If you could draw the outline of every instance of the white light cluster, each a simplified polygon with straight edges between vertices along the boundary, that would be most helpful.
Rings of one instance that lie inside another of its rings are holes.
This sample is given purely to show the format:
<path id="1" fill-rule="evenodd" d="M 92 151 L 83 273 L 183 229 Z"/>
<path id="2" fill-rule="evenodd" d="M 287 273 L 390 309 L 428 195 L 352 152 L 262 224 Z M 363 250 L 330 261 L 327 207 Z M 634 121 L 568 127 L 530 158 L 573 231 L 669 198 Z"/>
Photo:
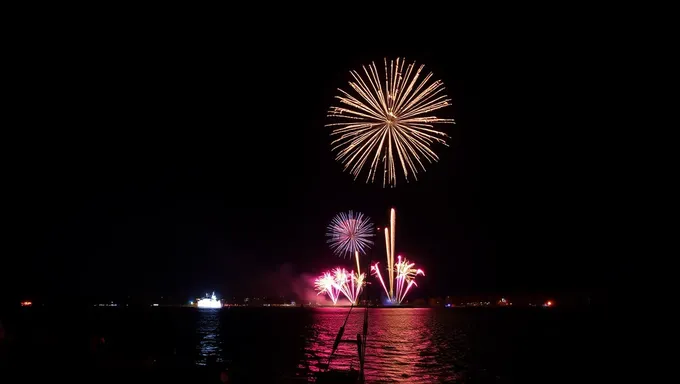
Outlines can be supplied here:
<path id="1" fill-rule="evenodd" d="M 215 295 L 214 292 L 210 298 L 199 299 L 197 302 L 197 307 L 200 308 L 222 308 L 222 305 L 221 300 L 217 300 Z"/>

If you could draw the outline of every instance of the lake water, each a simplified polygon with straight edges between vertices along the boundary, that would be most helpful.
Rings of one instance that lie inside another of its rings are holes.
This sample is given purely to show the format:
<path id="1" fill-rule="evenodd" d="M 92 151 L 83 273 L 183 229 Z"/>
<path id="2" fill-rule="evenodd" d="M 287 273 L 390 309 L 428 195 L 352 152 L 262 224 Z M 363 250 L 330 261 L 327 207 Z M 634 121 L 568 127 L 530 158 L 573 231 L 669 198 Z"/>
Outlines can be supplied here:
<path id="1" fill-rule="evenodd" d="M 6 332 L 0 357 L 3 382 L 40 382 L 67 379 L 94 382 L 219 382 L 219 369 L 228 369 L 233 382 L 275 383 L 311 381 L 313 373 L 323 369 L 338 330 L 345 320 L 349 308 L 236 308 L 217 310 L 202 310 L 190 308 L 151 308 L 147 309 L 105 308 L 77 311 L 26 308 L 14 313 L 1 315 Z M 369 309 L 369 328 L 365 371 L 367 382 L 440 383 L 507 383 L 534 380 L 545 383 L 563 381 L 564 377 L 582 381 L 594 367 L 598 321 L 592 312 L 536 308 L 457 309 L 397 308 Z M 359 367 L 355 344 L 342 344 L 330 362 L 331 368 Z M 364 308 L 355 308 L 349 317 L 345 333 L 345 339 L 355 339 L 363 324 Z"/>

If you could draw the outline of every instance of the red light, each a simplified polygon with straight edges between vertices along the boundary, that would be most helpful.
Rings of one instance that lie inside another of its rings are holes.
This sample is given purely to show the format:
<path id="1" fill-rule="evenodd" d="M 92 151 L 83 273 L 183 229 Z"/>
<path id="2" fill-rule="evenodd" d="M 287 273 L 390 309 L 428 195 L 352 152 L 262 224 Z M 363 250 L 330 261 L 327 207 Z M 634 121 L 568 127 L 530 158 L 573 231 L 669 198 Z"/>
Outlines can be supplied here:
<path id="1" fill-rule="evenodd" d="M 552 302 L 550 301 L 548 301 L 547 304 L 547 306 L 552 306 Z"/>
<path id="2" fill-rule="evenodd" d="M 30 301 L 23 301 L 22 303 L 21 301 L 21 306 L 32 306 L 32 302 Z"/>

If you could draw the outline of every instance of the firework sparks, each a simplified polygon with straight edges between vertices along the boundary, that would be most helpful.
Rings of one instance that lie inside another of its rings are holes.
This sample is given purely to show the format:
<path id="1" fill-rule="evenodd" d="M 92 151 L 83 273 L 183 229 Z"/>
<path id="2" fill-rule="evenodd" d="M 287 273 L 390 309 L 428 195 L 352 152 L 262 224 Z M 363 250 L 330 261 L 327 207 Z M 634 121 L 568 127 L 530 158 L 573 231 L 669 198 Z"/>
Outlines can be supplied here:
<path id="1" fill-rule="evenodd" d="M 394 304 L 401 304 L 405 298 L 412 286 L 417 286 L 415 279 L 419 274 L 424 276 L 424 272 L 420 269 L 414 268 L 415 263 L 408 262 L 404 257 L 403 261 L 401 256 L 398 256 L 398 262 L 394 265 L 394 269 L 393 271 L 396 276 L 394 284 L 395 293 L 390 293 L 381 275 L 378 262 L 376 263 L 370 268 L 372 273 L 377 276 L 390 302 Z"/>
<path id="2" fill-rule="evenodd" d="M 396 186 L 397 177 L 395 153 L 407 182 L 410 173 L 417 180 L 418 167 L 425 171 L 424 160 L 430 163 L 438 161 L 438 155 L 429 147 L 435 142 L 447 145 L 445 140 L 448 136 L 444 133 L 434 129 L 434 124 L 445 123 L 453 124 L 455 120 L 439 118 L 430 113 L 450 105 L 450 101 L 444 93 L 443 83 L 439 80 L 430 82 L 434 74 L 430 73 L 421 79 L 422 64 L 416 69 L 415 63 L 405 65 L 405 59 L 398 58 L 397 61 L 384 59 L 386 76 L 382 79 L 374 62 L 367 67 L 363 66 L 364 77 L 357 71 L 350 71 L 353 80 L 348 84 L 356 92 L 356 96 L 340 89 L 341 95 L 336 97 L 343 106 L 332 106 L 327 116 L 342 120 L 326 125 L 334 127 L 331 135 L 338 137 L 331 143 L 333 151 L 339 150 L 335 159 L 345 165 L 343 170 L 348 171 L 357 179 L 367 162 L 370 161 L 366 182 L 374 182 L 377 167 L 381 161 L 384 167 L 383 178 L 383 187 L 387 185 Z"/>
<path id="3" fill-rule="evenodd" d="M 365 274 L 354 273 L 353 271 L 347 271 L 343 268 L 337 268 L 333 271 L 335 279 L 335 283 L 342 294 L 353 304 L 357 304 L 360 294 L 364 284 Z"/>
<path id="4" fill-rule="evenodd" d="M 398 303 L 401 303 L 410 289 L 413 285 L 418 286 L 415 282 L 415 277 L 419 275 L 424 275 L 424 272 L 420 269 L 414 268 L 415 263 L 409 263 L 405 258 L 402 260 L 401 256 L 398 256 L 398 261 L 395 265 L 396 281 L 396 295 L 395 297 Z"/>
<path id="5" fill-rule="evenodd" d="M 357 273 L 360 273 L 359 258 L 359 254 L 365 254 L 368 249 L 373 245 L 372 237 L 374 236 L 373 225 L 368 217 L 359 212 L 348 211 L 350 212 L 337 214 L 328 226 L 326 234 L 329 238 L 328 242 L 334 253 L 344 256 L 354 254 L 357 266 Z"/>
<path id="6" fill-rule="evenodd" d="M 354 273 L 354 271 L 348 271 L 343 268 L 336 268 L 329 272 L 324 272 L 320 277 L 315 280 L 315 288 L 318 295 L 323 294 L 327 294 L 335 306 L 341 293 L 353 304 L 357 304 L 358 299 L 365 284 L 365 274 Z"/>
<path id="7" fill-rule="evenodd" d="M 335 306 L 337 302 L 340 291 L 335 281 L 335 276 L 328 272 L 324 272 L 320 277 L 315 280 L 315 288 L 318 292 L 317 295 L 320 295 L 326 293 L 329 297 Z"/>

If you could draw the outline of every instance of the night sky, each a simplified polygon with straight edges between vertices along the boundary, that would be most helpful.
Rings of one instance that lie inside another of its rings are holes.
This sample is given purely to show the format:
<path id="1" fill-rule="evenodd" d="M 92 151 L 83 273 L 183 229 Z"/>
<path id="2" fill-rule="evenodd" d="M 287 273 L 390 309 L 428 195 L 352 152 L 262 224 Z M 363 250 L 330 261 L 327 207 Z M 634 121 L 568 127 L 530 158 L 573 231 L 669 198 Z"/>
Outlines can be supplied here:
<path id="1" fill-rule="evenodd" d="M 551 69 L 552 55 L 535 57 L 529 49 L 490 55 L 484 44 L 446 38 L 427 40 L 418 37 L 348 44 L 324 40 L 312 33 L 272 33 L 255 41 L 186 39 L 152 34 L 132 38 L 113 35 L 64 39 L 43 37 L 14 57 L 11 112 L 16 115 L 4 144 L 11 156 L 5 163 L 6 240 L 2 268 L 3 292 L 12 297 L 55 297 L 63 295 L 170 295 L 188 298 L 213 289 L 225 295 L 272 294 L 273 287 L 262 282 L 276 278 L 285 286 L 291 278 L 339 265 L 351 266 L 350 261 L 336 258 L 325 243 L 325 227 L 336 213 L 352 209 L 367 213 L 378 226 L 387 223 L 389 208 L 397 207 L 397 251 L 416 262 L 427 272 L 414 296 L 500 292 L 563 292 L 596 290 L 607 271 L 607 259 L 588 243 L 598 232 L 593 183 L 600 173 L 587 164 L 593 154 L 588 143 L 572 136 L 561 89 L 573 80 Z M 434 147 L 442 158 L 416 181 L 392 189 L 352 179 L 333 158 L 326 115 L 338 88 L 346 88 L 351 68 L 399 55 L 423 64 L 444 82 L 453 105 L 437 114 L 456 119 L 457 125 L 442 126 L 450 135 L 450 147 Z M 374 257 L 384 261 L 384 244 L 381 236 Z M 484 91 L 486 122 L 481 126 L 482 92 Z"/>

